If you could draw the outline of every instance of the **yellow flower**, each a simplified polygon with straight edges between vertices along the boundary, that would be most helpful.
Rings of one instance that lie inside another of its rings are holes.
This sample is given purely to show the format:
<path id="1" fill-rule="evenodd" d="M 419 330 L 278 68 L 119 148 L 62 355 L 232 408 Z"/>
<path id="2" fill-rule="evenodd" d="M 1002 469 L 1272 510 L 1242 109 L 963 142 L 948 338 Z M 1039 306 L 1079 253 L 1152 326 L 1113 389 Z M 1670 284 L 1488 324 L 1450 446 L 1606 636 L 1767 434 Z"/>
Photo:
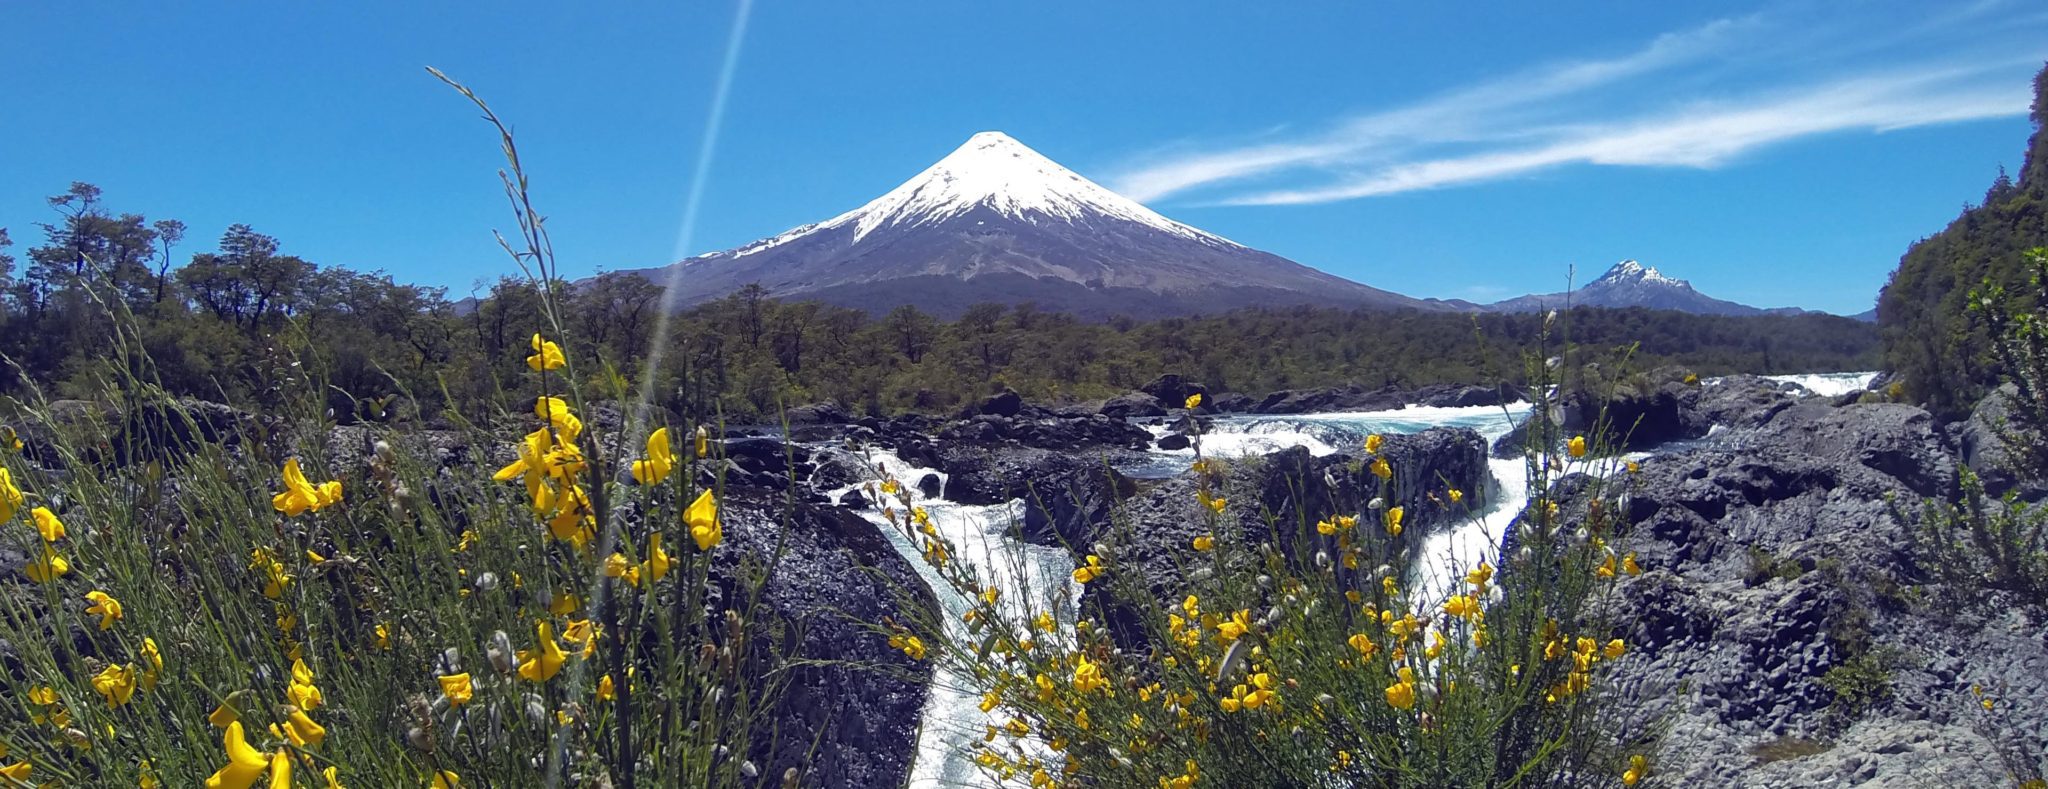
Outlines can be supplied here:
<path id="1" fill-rule="evenodd" d="M 1402 531 L 1402 523 L 1405 512 L 1402 506 L 1394 506 L 1387 509 L 1384 517 L 1387 531 L 1389 535 L 1398 537 Z"/>
<path id="2" fill-rule="evenodd" d="M 662 580 L 670 572 L 673 565 L 672 559 L 662 548 L 660 531 L 650 533 L 647 554 L 648 558 L 641 565 L 641 574 L 647 578 L 649 584 Z"/>
<path id="3" fill-rule="evenodd" d="M 57 704 L 58 698 L 54 689 L 48 686 L 38 686 L 29 691 L 28 698 L 31 703 L 41 706 L 52 706 Z M 5 755 L 1 752 L 0 757 Z"/>
<path id="4" fill-rule="evenodd" d="M 217 705 L 216 709 L 209 714 L 208 721 L 211 725 L 221 728 L 225 728 L 236 722 L 239 718 L 238 712 L 230 703 L 224 700 Z"/>
<path id="5" fill-rule="evenodd" d="M 536 417 L 545 420 L 557 434 L 555 440 L 557 444 L 566 445 L 574 444 L 581 435 L 583 424 L 575 415 L 573 406 L 568 400 L 553 396 L 540 396 L 535 399 L 534 413 Z"/>
<path id="6" fill-rule="evenodd" d="M 708 456 L 709 438 L 708 431 L 703 425 L 699 425 L 695 431 L 695 456 L 701 458 Z"/>
<path id="7" fill-rule="evenodd" d="M 387 624 L 379 623 L 374 630 L 374 645 L 379 649 L 386 650 L 390 649 L 390 631 Z"/>
<path id="8" fill-rule="evenodd" d="M 1626 470 L 1631 474 L 1635 474 L 1640 472 L 1641 466 L 1639 462 L 1631 460 L 1626 463 Z"/>
<path id="9" fill-rule="evenodd" d="M 1634 553 L 1630 552 L 1623 557 L 1621 564 L 1622 571 L 1628 575 L 1633 576 L 1641 575 L 1642 569 L 1637 562 Z"/>
<path id="10" fill-rule="evenodd" d="M 133 697 L 137 683 L 137 673 L 134 668 L 117 665 L 109 665 L 90 680 L 93 688 L 105 698 L 110 709 L 129 702 Z"/>
<path id="11" fill-rule="evenodd" d="M 692 536 L 701 551 L 708 551 L 722 542 L 722 527 L 719 521 L 717 504 L 710 491 L 706 490 L 686 509 L 685 520 L 689 524 Z"/>
<path id="12" fill-rule="evenodd" d="M 1000 704 L 1000 695 L 993 691 L 984 694 L 980 704 L 980 709 L 985 713 L 991 712 L 996 707 Z"/>
<path id="13" fill-rule="evenodd" d="M 33 770 L 32 764 L 24 761 L 0 767 L 0 777 L 26 784 Z"/>
<path id="14" fill-rule="evenodd" d="M 324 769 L 322 774 L 325 780 L 326 789 L 344 789 L 338 778 L 338 767 L 330 766 Z"/>
<path id="15" fill-rule="evenodd" d="M 1217 626 L 1219 637 L 1222 643 L 1228 644 L 1235 641 L 1243 635 L 1251 630 L 1251 622 L 1248 609 L 1241 609 L 1226 620 L 1221 621 Z"/>
<path id="16" fill-rule="evenodd" d="M 1457 504 L 1461 502 L 1464 496 L 1463 492 L 1456 488 L 1450 488 L 1446 491 L 1449 499 L 1452 504 Z"/>
<path id="17" fill-rule="evenodd" d="M 1191 410 L 1196 409 L 1202 402 L 1204 396 L 1200 393 L 1196 393 L 1188 396 L 1185 400 L 1184 404 L 1186 409 Z"/>
<path id="18" fill-rule="evenodd" d="M 461 782 L 458 775 L 454 772 L 449 770 L 443 770 L 434 775 L 430 789 L 459 789 Z"/>
<path id="19" fill-rule="evenodd" d="M 49 508 L 40 506 L 33 509 L 31 514 L 37 530 L 46 543 L 53 543 L 64 538 L 66 534 L 65 526 Z"/>
<path id="20" fill-rule="evenodd" d="M 1610 578 L 1614 577 L 1617 571 L 1617 563 L 1616 558 L 1612 553 L 1608 553 L 1601 564 L 1595 570 L 1597 576 L 1603 578 Z"/>
<path id="21" fill-rule="evenodd" d="M 271 760 L 248 743 L 242 726 L 238 721 L 229 724 L 223 738 L 223 743 L 229 762 L 207 779 L 205 785 L 207 789 L 250 789 L 271 765 Z"/>
<path id="22" fill-rule="evenodd" d="M 1629 767 L 1624 773 L 1622 779 L 1625 786 L 1633 786 L 1648 774 L 1646 758 L 1642 755 L 1638 754 L 1630 756 Z"/>
<path id="23" fill-rule="evenodd" d="M 1412 709 L 1416 699 L 1414 680 L 1412 669 L 1404 666 L 1398 670 L 1399 681 L 1385 689 L 1385 697 L 1390 706 L 1404 710 Z"/>
<path id="24" fill-rule="evenodd" d="M 1445 601 L 1445 611 L 1448 615 L 1471 621 L 1480 618 L 1483 614 L 1477 597 L 1465 595 L 1453 595 Z"/>
<path id="25" fill-rule="evenodd" d="M 287 688 L 287 695 L 293 705 L 306 710 L 316 709 L 324 704 L 324 695 L 320 689 L 313 684 L 314 678 L 312 670 L 304 663 L 303 659 L 295 658 L 291 670 L 291 678 Z"/>
<path id="26" fill-rule="evenodd" d="M 1604 646 L 1603 654 L 1610 659 L 1622 657 L 1626 651 L 1626 643 L 1621 639 L 1617 638 L 1610 641 Z"/>
<path id="27" fill-rule="evenodd" d="M 600 680 L 597 686 L 596 693 L 596 699 L 600 702 L 610 701 L 616 698 L 615 686 L 610 674 L 605 674 Z"/>
<path id="28" fill-rule="evenodd" d="M 474 688 L 470 674 L 466 672 L 457 674 L 440 676 L 436 679 L 443 693 L 449 700 L 452 707 L 459 707 L 465 705 L 473 698 Z"/>
<path id="29" fill-rule="evenodd" d="M 158 682 L 164 662 L 160 651 L 153 638 L 145 637 L 142 644 L 141 651 L 144 667 L 141 679 L 141 687 L 146 690 L 153 689 Z"/>
<path id="30" fill-rule="evenodd" d="M 1108 684 L 1100 669 L 1099 665 L 1089 661 L 1085 655 L 1078 655 L 1073 680 L 1073 684 L 1076 692 L 1085 694 L 1104 687 Z"/>
<path id="31" fill-rule="evenodd" d="M 1318 533 L 1325 536 L 1333 536 L 1338 532 L 1337 525 L 1328 520 L 1319 520 L 1315 526 Z"/>
<path id="32" fill-rule="evenodd" d="M 639 571 L 623 554 L 614 552 L 606 559 L 604 569 L 606 577 L 622 578 L 629 584 L 637 587 L 639 583 Z"/>
<path id="33" fill-rule="evenodd" d="M 25 500 L 23 493 L 14 483 L 8 469 L 0 466 L 0 522 L 10 521 L 15 513 Z"/>
<path id="34" fill-rule="evenodd" d="M 1206 490 L 1197 491 L 1197 499 L 1200 504 L 1214 512 L 1219 514 L 1227 507 L 1227 498 L 1215 497 L 1210 496 Z"/>
<path id="35" fill-rule="evenodd" d="M 1085 563 L 1073 571 L 1072 577 L 1075 582 L 1083 584 L 1090 583 L 1106 571 L 1099 556 L 1091 554 L 1086 556 Z"/>
<path id="36" fill-rule="evenodd" d="M 49 583 L 69 572 L 70 568 L 67 560 L 57 555 L 46 545 L 40 557 L 25 566 L 24 573 L 35 583 Z"/>
<path id="37" fill-rule="evenodd" d="M 1034 618 L 1034 624 L 1040 631 L 1051 632 L 1057 627 L 1056 620 L 1048 610 L 1047 612 L 1041 612 Z"/>
<path id="38" fill-rule="evenodd" d="M 338 480 L 331 480 L 315 486 L 305 476 L 296 458 L 290 458 L 283 466 L 282 477 L 286 490 L 273 496 L 273 508 L 291 517 L 309 511 L 315 512 L 340 502 L 343 488 Z"/>
<path id="39" fill-rule="evenodd" d="M 1371 473 L 1383 480 L 1391 479 L 1392 473 L 1391 467 L 1384 458 L 1375 458 L 1370 467 Z"/>
<path id="40" fill-rule="evenodd" d="M 520 650 L 517 654 L 519 676 L 523 679 L 538 683 L 547 681 L 557 674 L 566 661 L 566 656 L 553 636 L 551 625 L 544 621 L 537 624 L 537 647 L 533 650 Z"/>
<path id="41" fill-rule="evenodd" d="M 1379 434 L 1376 433 L 1367 435 L 1364 445 L 1365 451 L 1370 454 L 1378 454 L 1383 444 L 1384 438 Z"/>
<path id="42" fill-rule="evenodd" d="M 1370 639 L 1366 634 L 1358 633 L 1350 636 L 1347 642 L 1354 650 L 1358 652 L 1361 658 L 1369 658 L 1377 651 L 1377 644 Z"/>
<path id="43" fill-rule="evenodd" d="M 665 426 L 656 430 L 646 439 L 646 459 L 633 461 L 631 468 L 631 473 L 635 481 L 643 485 L 658 484 L 667 479 L 674 469 L 674 456 Z"/>
<path id="44" fill-rule="evenodd" d="M 1214 548 L 1214 539 L 1209 535 L 1204 534 L 1194 538 L 1192 542 L 1192 546 L 1195 550 L 1205 552 Z"/>
<path id="45" fill-rule="evenodd" d="M 1484 591 L 1493 573 L 1493 569 L 1490 564 L 1482 562 L 1478 567 L 1467 573 L 1465 581 L 1479 591 Z"/>
<path id="46" fill-rule="evenodd" d="M 1571 457 L 1576 458 L 1584 457 L 1587 450 L 1587 443 L 1583 434 L 1572 438 L 1568 443 L 1568 452 Z"/>
<path id="47" fill-rule="evenodd" d="M 304 710 L 294 707 L 288 713 L 281 735 L 298 747 L 318 747 L 326 735 L 326 729 L 310 718 Z M 273 735 L 280 735 L 277 729 L 273 726 Z"/>
<path id="48" fill-rule="evenodd" d="M 582 651 L 582 657 L 588 658 L 595 652 L 596 644 L 594 639 L 597 629 L 591 619 L 572 619 L 567 622 L 562 636 L 562 640 L 573 645 L 578 645 Z"/>
<path id="49" fill-rule="evenodd" d="M 899 649 L 914 660 L 921 660 L 925 658 L 927 651 L 925 646 L 921 639 L 913 635 L 903 634 L 891 635 L 888 644 L 893 648 Z"/>
<path id="50" fill-rule="evenodd" d="M 100 617 L 99 629 L 103 631 L 111 629 L 114 623 L 123 618 L 123 612 L 121 604 L 115 599 L 103 591 L 95 590 L 86 594 L 86 599 L 92 603 L 86 610 L 88 614 Z"/>
<path id="51" fill-rule="evenodd" d="M 544 340 L 541 334 L 537 333 L 531 338 L 530 347 L 535 353 L 527 357 L 526 362 L 532 370 L 539 371 L 560 369 L 565 366 L 566 360 L 559 346 L 555 342 Z"/>

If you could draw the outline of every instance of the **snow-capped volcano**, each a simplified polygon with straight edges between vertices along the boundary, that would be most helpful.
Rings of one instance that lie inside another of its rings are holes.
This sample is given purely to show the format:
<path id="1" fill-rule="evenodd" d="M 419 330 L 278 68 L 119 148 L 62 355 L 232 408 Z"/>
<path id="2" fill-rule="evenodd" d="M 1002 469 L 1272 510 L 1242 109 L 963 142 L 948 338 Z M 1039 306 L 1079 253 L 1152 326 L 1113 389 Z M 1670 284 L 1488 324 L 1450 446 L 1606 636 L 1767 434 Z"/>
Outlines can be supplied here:
<path id="1" fill-rule="evenodd" d="M 733 249 L 690 258 L 673 268 L 643 271 L 660 284 L 672 271 L 682 304 L 717 298 L 756 282 L 772 296 L 810 298 L 878 311 L 909 303 L 939 314 L 953 314 L 976 302 L 1035 303 L 1042 308 L 1095 317 L 1123 314 L 1140 317 L 1214 311 L 1243 306 L 1299 304 L 1439 308 L 1438 303 L 1415 300 L 1339 278 L 1174 221 L 1078 175 L 1001 132 L 981 132 L 913 178 L 857 209 Z"/>
<path id="2" fill-rule="evenodd" d="M 1632 259 L 1621 261 L 1597 279 L 1572 292 L 1524 296 L 1487 305 L 1488 311 L 1529 312 L 1573 306 L 1621 308 L 1637 307 L 1719 315 L 1752 315 L 1768 313 L 1799 313 L 1797 309 L 1765 309 L 1713 298 L 1700 293 L 1687 281 L 1670 277 Z"/>

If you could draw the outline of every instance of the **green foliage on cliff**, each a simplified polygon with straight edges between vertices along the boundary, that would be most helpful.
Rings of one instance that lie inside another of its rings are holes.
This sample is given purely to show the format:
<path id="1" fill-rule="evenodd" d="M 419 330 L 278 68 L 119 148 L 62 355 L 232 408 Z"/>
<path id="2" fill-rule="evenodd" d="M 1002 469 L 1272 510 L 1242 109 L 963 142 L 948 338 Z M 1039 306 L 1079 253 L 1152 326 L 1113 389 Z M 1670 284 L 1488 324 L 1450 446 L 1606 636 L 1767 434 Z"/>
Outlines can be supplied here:
<path id="1" fill-rule="evenodd" d="M 2032 117 L 2036 127 L 2017 183 L 2001 172 L 1980 205 L 1968 207 L 1946 229 L 1911 246 L 1881 295 L 1878 310 L 1885 348 L 1885 367 L 1901 376 L 1908 398 L 1926 403 L 1935 413 L 1952 418 L 1966 413 L 2007 371 L 1996 353 L 1992 331 L 1984 321 L 1973 319 L 1968 309 L 1970 292 L 1985 282 L 2004 289 L 2014 301 L 1999 306 L 2009 312 L 2037 312 L 2047 305 L 2017 301 L 2032 298 L 2024 252 L 2048 243 L 2048 132 L 2048 67 L 2036 77 Z"/>

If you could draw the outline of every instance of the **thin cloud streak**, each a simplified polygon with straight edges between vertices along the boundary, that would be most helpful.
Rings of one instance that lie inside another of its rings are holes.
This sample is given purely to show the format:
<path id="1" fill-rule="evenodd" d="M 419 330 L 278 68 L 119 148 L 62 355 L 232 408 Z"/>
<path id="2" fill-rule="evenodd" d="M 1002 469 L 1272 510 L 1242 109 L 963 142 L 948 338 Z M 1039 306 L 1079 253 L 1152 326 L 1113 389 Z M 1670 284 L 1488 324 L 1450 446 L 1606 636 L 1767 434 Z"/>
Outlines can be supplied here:
<path id="1" fill-rule="evenodd" d="M 1624 57 L 1557 65 L 1445 93 L 1408 106 L 1357 117 L 1316 134 L 1145 161 L 1108 180 L 1119 191 L 1143 202 L 1233 187 L 1236 193 L 1196 202 L 1205 205 L 1284 205 L 1320 203 L 1482 182 L 1571 165 L 1710 168 L 1722 166 L 1754 150 L 1804 137 L 1847 132 L 1879 133 L 1920 126 L 2024 115 L 2031 97 L 2027 78 L 2047 54 L 2035 34 L 2048 17 L 1999 15 L 2013 0 L 1984 0 L 1883 31 L 1859 31 L 1798 19 L 1786 9 L 1665 34 Z M 1870 59 L 1908 44 L 1928 58 L 1918 63 L 1875 63 Z M 1720 100 L 1667 103 L 1688 88 L 1719 93 Z M 1960 66 L 1940 60 L 1944 53 L 1979 59 Z"/>
<path id="2" fill-rule="evenodd" d="M 1547 144 L 1525 149 L 1489 152 L 1400 164 L 1323 187 L 1262 192 L 1218 201 L 1222 205 L 1291 205 L 1320 203 L 1407 192 L 1513 177 L 1571 164 L 1617 166 L 1713 168 L 1762 147 L 1806 136 L 1860 130 L 1878 133 L 1921 126 L 2022 115 L 2029 110 L 2031 95 L 2028 84 L 2005 73 L 1976 85 L 1968 77 L 2002 69 L 1939 69 L 1836 81 L 1794 95 L 1749 106 L 1698 108 L 1615 126 L 1585 129 Z"/>
<path id="3" fill-rule="evenodd" d="M 1332 166 L 1402 151 L 1424 136 L 1434 142 L 1478 142 L 1513 135 L 1501 131 L 1500 116 L 1617 82 L 1694 61 L 1722 49 L 1735 33 L 1753 25 L 1754 19 L 1721 19 L 1684 32 L 1663 34 L 1645 47 L 1620 58 L 1562 64 L 1452 92 L 1417 105 L 1355 118 L 1310 141 L 1255 145 L 1232 150 L 1174 157 L 1111 179 L 1113 189 L 1140 202 L 1154 200 L 1196 188 L 1290 169 Z M 1474 114 L 1477 108 L 1486 108 L 1487 118 Z"/>

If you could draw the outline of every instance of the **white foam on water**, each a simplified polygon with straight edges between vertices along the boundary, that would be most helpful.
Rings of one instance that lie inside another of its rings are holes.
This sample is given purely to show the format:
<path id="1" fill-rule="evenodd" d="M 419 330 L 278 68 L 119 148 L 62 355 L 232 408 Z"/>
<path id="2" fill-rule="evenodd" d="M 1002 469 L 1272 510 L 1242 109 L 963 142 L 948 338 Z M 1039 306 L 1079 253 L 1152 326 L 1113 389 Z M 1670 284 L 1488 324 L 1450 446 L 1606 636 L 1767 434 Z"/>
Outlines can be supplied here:
<path id="1" fill-rule="evenodd" d="M 1774 375 L 1762 376 L 1770 380 L 1793 383 L 1805 388 L 1817 395 L 1825 397 L 1833 397 L 1848 393 L 1866 390 L 1879 373 L 1874 371 L 1812 374 Z"/>
<path id="2" fill-rule="evenodd" d="M 918 498 L 915 505 L 924 508 L 935 530 L 949 542 L 960 559 L 977 567 L 982 584 L 1002 589 L 1000 604 L 1008 614 L 1022 621 L 1039 611 L 1052 611 L 1061 622 L 1070 624 L 1076 616 L 1071 602 L 1080 594 L 1071 580 L 1073 563 L 1064 550 L 1031 545 L 1009 538 L 1009 531 L 1022 520 L 1023 506 L 1021 499 L 995 505 L 966 505 L 939 498 Z M 997 785 L 971 761 L 971 747 L 981 742 L 987 726 L 1005 723 L 979 709 L 980 696 L 972 690 L 972 681 L 939 663 L 923 713 L 909 784 L 914 789 Z M 966 642 L 973 638 L 960 617 L 977 602 L 955 592 L 923 558 L 921 550 L 874 506 L 858 513 L 879 528 L 935 594 L 951 640 Z M 947 474 L 914 467 L 889 451 L 871 450 L 865 457 L 879 474 L 908 486 L 926 474 L 938 474 L 943 487 Z M 827 493 L 835 502 L 857 488 L 873 499 L 866 481 Z"/>
<path id="3" fill-rule="evenodd" d="M 1530 410 L 1527 402 L 1505 406 L 1455 408 L 1415 407 L 1393 410 L 1298 415 L 1220 417 L 1201 438 L 1204 454 L 1228 457 L 1270 453 L 1299 445 L 1318 455 L 1359 451 L 1368 433 L 1406 434 L 1438 426 L 1472 427 L 1491 445 Z M 984 582 L 1003 589 L 1002 604 L 1021 619 L 1049 609 L 1064 624 L 1072 623 L 1080 590 L 1070 581 L 1074 562 L 1064 550 L 1024 544 L 1009 537 L 1013 525 L 1022 521 L 1022 501 L 988 506 L 964 505 L 937 498 L 919 500 L 939 533 L 951 541 L 959 556 L 978 567 Z M 980 743 L 987 726 L 1008 722 L 982 712 L 971 682 L 943 668 L 935 674 L 916 748 L 910 786 L 919 789 L 1000 785 L 971 762 L 972 747 Z M 1425 538 L 1416 562 L 1426 589 L 1444 589 L 1457 580 L 1449 572 L 1485 561 L 1497 562 L 1495 542 L 1529 499 L 1522 459 L 1488 460 L 1496 484 L 1484 509 L 1473 521 Z M 883 531 L 938 597 L 952 638 L 963 641 L 970 638 L 960 617 L 974 602 L 954 592 L 923 560 L 921 551 L 877 510 L 870 508 L 860 514 Z M 880 473 L 908 485 L 932 471 L 915 468 L 888 451 L 871 451 L 867 459 Z M 1193 450 L 1153 451 L 1152 456 L 1176 462 L 1193 459 Z M 830 492 L 835 500 L 859 485 Z M 1155 426 L 1154 435 L 1165 435 L 1167 429 Z"/>

